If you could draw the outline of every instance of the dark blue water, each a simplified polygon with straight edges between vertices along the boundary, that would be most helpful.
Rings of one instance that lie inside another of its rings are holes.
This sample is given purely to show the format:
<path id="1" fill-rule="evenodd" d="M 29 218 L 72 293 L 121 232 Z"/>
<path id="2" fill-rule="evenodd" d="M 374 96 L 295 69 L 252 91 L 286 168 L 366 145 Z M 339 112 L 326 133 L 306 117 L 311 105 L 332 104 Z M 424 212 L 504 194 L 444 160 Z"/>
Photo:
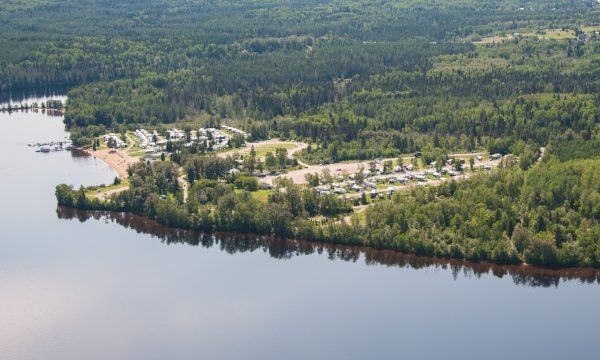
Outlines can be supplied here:
<path id="1" fill-rule="evenodd" d="M 92 158 L 73 157 L 69 152 L 38 154 L 26 144 L 35 141 L 57 140 L 66 137 L 60 117 L 21 112 L 0 114 L 0 225 L 0 359 L 431 359 L 598 359 L 596 326 L 600 323 L 600 285 L 589 275 L 536 272 L 530 276 L 520 268 L 465 267 L 425 259 L 340 248 L 314 248 L 310 244 L 220 235 L 213 238 L 167 230 L 141 220 L 112 215 L 95 218 L 57 209 L 52 189 L 57 183 L 90 184 L 110 182 L 115 174 L 103 163 Z"/>

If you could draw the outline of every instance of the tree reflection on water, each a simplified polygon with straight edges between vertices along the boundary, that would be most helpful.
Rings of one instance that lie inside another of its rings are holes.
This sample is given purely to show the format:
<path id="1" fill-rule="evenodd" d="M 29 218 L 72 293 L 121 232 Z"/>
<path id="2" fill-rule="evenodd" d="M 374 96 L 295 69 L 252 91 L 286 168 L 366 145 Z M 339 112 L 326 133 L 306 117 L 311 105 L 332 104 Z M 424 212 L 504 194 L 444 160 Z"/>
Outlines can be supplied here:
<path id="1" fill-rule="evenodd" d="M 565 281 L 577 281 L 591 284 L 600 283 L 600 270 L 585 268 L 550 269 L 521 265 L 499 265 L 488 263 L 475 263 L 456 260 L 406 254 L 395 251 L 333 244 L 311 242 L 277 237 L 215 232 L 210 234 L 167 227 L 145 217 L 127 213 L 84 211 L 58 206 L 57 211 L 58 219 L 78 219 L 81 223 L 91 219 L 115 222 L 140 234 L 149 234 L 167 244 L 184 244 L 209 248 L 215 246 L 230 254 L 259 251 L 267 252 L 271 257 L 278 259 L 289 259 L 295 256 L 325 253 L 330 260 L 358 262 L 362 257 L 367 265 L 374 265 L 415 269 L 429 268 L 450 270 L 456 280 L 459 276 L 479 278 L 483 275 L 492 275 L 498 277 L 511 276 L 515 284 L 536 287 L 547 287 L 556 286 Z"/>

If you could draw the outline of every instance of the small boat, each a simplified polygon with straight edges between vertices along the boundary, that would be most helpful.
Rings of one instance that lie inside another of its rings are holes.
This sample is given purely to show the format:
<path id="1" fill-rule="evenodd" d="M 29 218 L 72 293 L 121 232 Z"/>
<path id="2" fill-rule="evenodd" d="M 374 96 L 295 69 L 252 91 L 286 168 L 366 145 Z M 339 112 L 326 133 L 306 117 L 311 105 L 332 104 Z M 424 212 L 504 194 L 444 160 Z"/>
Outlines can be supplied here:
<path id="1" fill-rule="evenodd" d="M 42 146 L 40 149 L 41 152 L 44 153 L 48 153 L 52 150 L 47 146 Z"/>

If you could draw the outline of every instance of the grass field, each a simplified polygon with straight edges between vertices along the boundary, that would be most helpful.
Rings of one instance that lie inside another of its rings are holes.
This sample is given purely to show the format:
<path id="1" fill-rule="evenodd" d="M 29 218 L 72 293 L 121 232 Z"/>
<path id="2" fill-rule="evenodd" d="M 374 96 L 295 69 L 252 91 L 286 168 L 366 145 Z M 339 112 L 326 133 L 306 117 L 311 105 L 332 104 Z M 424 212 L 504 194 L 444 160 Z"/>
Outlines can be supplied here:
<path id="1" fill-rule="evenodd" d="M 262 202 L 265 202 L 265 204 L 268 200 L 269 194 L 272 192 L 269 190 L 259 190 L 251 193 L 254 198 Z"/>
<path id="2" fill-rule="evenodd" d="M 268 200 L 269 195 L 271 192 L 271 190 L 258 190 L 256 191 L 250 192 L 251 196 L 257 200 L 266 203 Z M 235 189 L 235 193 L 240 193 L 244 190 L 239 189 Z"/>
<path id="3" fill-rule="evenodd" d="M 126 153 L 130 156 L 135 157 L 139 157 L 145 155 L 145 152 L 141 150 L 136 150 Z"/>
<path id="4" fill-rule="evenodd" d="M 121 188 L 128 187 L 129 185 L 129 179 L 123 179 L 120 184 L 116 185 L 111 184 L 106 186 L 101 186 L 96 189 L 87 192 L 86 195 L 89 196 L 95 196 L 95 195 L 107 192 Z"/>
<path id="5" fill-rule="evenodd" d="M 128 149 L 138 146 L 139 143 L 137 139 L 133 134 L 132 132 L 128 132 L 127 131 L 126 136 L 128 143 Z"/>
<path id="6" fill-rule="evenodd" d="M 366 217 L 366 207 L 362 207 L 354 210 L 357 218 L 358 219 L 360 224 L 365 225 L 366 223 L 367 218 Z"/>
<path id="7" fill-rule="evenodd" d="M 530 32 L 521 34 L 524 36 L 531 37 L 537 37 L 541 39 L 552 40 L 562 40 L 575 39 L 576 37 L 574 30 L 565 29 L 564 31 L 560 29 L 549 29 L 543 31 L 539 33 Z"/>
<path id="8" fill-rule="evenodd" d="M 530 31 L 516 32 L 512 34 L 498 35 L 492 35 L 473 41 L 474 44 L 483 45 L 496 43 L 500 43 L 504 40 L 511 40 L 515 38 L 515 34 L 519 33 L 519 36 L 524 37 L 536 37 L 540 39 L 551 40 L 569 40 L 576 39 L 575 31 L 571 29 L 545 29 L 540 31 Z M 581 30 L 587 34 L 592 34 L 593 32 L 600 31 L 600 26 L 582 26 Z"/>
<path id="9" fill-rule="evenodd" d="M 473 41 L 474 44 L 483 45 L 491 44 L 496 43 L 500 43 L 505 40 L 509 40 L 513 38 L 513 36 L 511 35 L 503 35 L 505 36 L 498 35 L 494 35 L 496 36 L 492 36 L 484 37 L 476 41 Z"/>
<path id="10" fill-rule="evenodd" d="M 236 154 L 247 154 L 253 146 L 255 151 L 258 158 L 264 158 L 268 152 L 275 154 L 276 149 L 280 148 L 284 148 L 288 150 L 288 156 L 290 156 L 297 151 L 308 145 L 306 144 L 300 143 L 276 139 L 267 140 L 253 143 L 246 143 L 245 147 L 237 149 L 225 149 L 222 151 L 218 151 L 217 154 L 222 157 L 229 156 Z"/>
<path id="11" fill-rule="evenodd" d="M 598 26 L 584 26 L 580 29 L 583 31 L 588 34 L 598 31 L 600 31 L 600 25 L 596 25 Z"/>
<path id="12" fill-rule="evenodd" d="M 255 146 L 255 150 L 257 155 L 257 157 L 261 158 L 265 157 L 268 152 L 275 154 L 275 151 L 279 148 L 284 148 L 288 150 L 289 150 L 293 149 L 297 147 L 297 145 L 293 143 L 282 143 L 284 142 L 277 144 L 270 144 L 262 146 Z"/>

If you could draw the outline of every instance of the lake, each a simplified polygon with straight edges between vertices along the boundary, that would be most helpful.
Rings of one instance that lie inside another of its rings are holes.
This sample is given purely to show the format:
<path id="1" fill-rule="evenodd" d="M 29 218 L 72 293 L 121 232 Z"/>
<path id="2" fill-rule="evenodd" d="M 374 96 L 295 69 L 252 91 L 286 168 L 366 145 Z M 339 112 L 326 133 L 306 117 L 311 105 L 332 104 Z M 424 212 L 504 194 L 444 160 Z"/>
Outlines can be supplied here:
<path id="1" fill-rule="evenodd" d="M 473 265 L 363 249 L 317 245 L 298 241 L 229 234 L 205 235 L 169 229 L 137 216 L 78 212 L 56 207 L 54 185 L 65 182 L 78 186 L 111 182 L 116 173 L 95 158 L 74 156 L 69 152 L 37 153 L 27 143 L 65 139 L 61 117 L 32 112 L 4 112 L 0 114 L 0 187 L 2 235 L 0 241 L 0 359 L 441 359 L 517 359 L 598 359 L 595 327 L 600 321 L 600 287 L 596 271 L 551 271 L 479 264 Z"/>

